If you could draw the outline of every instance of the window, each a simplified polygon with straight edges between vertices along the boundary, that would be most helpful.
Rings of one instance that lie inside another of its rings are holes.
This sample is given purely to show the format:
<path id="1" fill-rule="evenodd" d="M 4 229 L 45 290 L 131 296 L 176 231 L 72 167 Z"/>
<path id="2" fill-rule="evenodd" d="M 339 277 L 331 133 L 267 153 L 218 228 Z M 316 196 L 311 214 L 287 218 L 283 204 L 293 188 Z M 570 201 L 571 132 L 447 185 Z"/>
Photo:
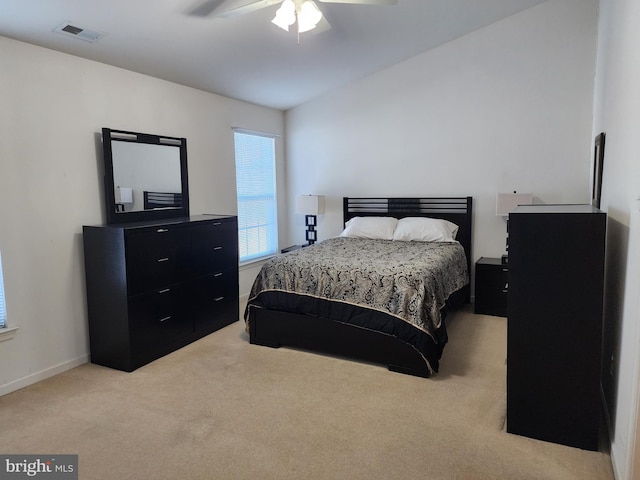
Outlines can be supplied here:
<path id="1" fill-rule="evenodd" d="M 234 133 L 236 168 L 239 238 L 239 250 L 240 262 L 246 262 L 277 253 L 277 235 L 277 213 L 275 167 L 275 136 L 236 129 Z"/>
<path id="2" fill-rule="evenodd" d="M 2 270 L 2 264 L 1 253 L 0 256 L 0 328 L 6 327 L 6 310 L 5 303 L 4 288 Z"/>

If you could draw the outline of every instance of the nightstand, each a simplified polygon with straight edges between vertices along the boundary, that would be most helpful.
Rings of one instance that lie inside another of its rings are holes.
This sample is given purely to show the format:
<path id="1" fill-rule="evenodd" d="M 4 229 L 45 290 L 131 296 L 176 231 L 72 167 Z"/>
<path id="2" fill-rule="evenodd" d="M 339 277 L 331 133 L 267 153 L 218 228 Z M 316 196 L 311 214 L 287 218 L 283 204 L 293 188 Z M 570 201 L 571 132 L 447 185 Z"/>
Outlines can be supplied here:
<path id="1" fill-rule="evenodd" d="M 476 263 L 475 276 L 475 313 L 507 317 L 508 264 L 503 264 L 500 258 L 481 257 Z"/>
<path id="2" fill-rule="evenodd" d="M 281 252 L 282 253 L 286 253 L 303 248 L 309 246 L 305 244 L 301 245 L 293 245 L 282 249 Z"/>

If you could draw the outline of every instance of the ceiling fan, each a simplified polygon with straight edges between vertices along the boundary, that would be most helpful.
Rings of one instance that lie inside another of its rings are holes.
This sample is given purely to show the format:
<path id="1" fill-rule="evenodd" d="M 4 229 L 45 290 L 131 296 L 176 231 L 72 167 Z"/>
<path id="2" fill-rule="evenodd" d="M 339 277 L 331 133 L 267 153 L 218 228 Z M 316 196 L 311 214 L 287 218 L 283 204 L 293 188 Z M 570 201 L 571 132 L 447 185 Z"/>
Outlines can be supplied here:
<path id="1" fill-rule="evenodd" d="M 324 30 L 331 28 L 314 0 L 256 0 L 242 5 L 233 7 L 215 14 L 216 17 L 228 18 L 246 14 L 278 4 L 280 4 L 272 23 L 288 32 L 290 26 L 297 22 L 298 33 L 302 33 L 316 28 L 322 19 Z M 322 3 L 370 5 L 396 5 L 399 0 L 316 0 Z M 191 13 L 198 15 L 207 15 L 220 8 L 225 0 L 208 0 Z"/>

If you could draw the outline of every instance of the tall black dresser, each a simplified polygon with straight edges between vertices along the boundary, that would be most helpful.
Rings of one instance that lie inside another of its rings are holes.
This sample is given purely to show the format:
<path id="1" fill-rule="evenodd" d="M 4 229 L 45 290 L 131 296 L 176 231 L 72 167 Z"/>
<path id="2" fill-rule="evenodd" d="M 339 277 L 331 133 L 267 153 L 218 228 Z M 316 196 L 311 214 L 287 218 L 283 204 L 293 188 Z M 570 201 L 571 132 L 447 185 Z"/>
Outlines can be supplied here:
<path id="1" fill-rule="evenodd" d="M 507 383 L 507 432 L 589 450 L 597 450 L 601 412 L 600 394 L 606 214 L 590 205 L 532 205 L 518 207 L 509 214 L 509 257 Z"/>
<path id="2" fill-rule="evenodd" d="M 238 287 L 238 240 L 237 217 L 220 215 L 201 215 L 160 220 L 83 227 L 83 233 L 91 358 L 92 363 L 126 371 L 131 371 L 229 324 L 239 319 Z"/>

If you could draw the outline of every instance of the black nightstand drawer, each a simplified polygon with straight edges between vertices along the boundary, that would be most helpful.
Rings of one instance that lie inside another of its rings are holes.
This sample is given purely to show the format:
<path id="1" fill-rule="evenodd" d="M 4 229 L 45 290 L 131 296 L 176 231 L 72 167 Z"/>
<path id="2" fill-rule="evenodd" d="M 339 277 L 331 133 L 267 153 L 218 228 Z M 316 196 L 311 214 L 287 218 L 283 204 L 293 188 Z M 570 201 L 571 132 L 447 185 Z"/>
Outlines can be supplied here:
<path id="1" fill-rule="evenodd" d="M 481 257 L 476 264 L 475 279 L 475 313 L 502 316 L 507 317 L 508 268 L 508 264 L 502 264 L 502 259 Z"/>

